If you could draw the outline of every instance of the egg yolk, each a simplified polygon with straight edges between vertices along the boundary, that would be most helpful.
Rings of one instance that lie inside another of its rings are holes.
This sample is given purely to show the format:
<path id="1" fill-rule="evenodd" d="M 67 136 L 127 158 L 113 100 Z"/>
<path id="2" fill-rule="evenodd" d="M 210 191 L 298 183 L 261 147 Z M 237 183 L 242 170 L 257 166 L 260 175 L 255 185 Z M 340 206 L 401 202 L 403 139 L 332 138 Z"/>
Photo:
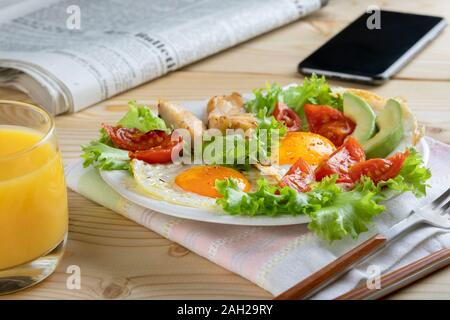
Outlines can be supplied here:
<path id="1" fill-rule="evenodd" d="M 228 178 L 233 178 L 237 180 L 240 188 L 245 192 L 249 191 L 251 186 L 248 180 L 240 172 L 233 169 L 221 166 L 198 166 L 187 169 L 175 177 L 175 183 L 184 190 L 204 196 L 216 198 L 221 197 L 215 188 L 215 180 L 222 180 Z"/>
<path id="2" fill-rule="evenodd" d="M 300 157 L 313 166 L 317 166 L 323 159 L 328 157 L 335 149 L 335 147 L 331 141 L 320 135 L 309 132 L 288 132 L 286 136 L 280 141 L 278 157 L 279 156 L 279 165 L 290 164 L 294 164 Z"/>

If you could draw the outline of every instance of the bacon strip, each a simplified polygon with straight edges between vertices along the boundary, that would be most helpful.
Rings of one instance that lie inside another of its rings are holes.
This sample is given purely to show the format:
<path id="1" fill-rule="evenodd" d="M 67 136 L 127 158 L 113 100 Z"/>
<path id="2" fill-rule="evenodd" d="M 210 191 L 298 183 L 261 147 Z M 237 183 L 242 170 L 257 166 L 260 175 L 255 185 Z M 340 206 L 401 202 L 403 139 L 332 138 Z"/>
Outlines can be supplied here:
<path id="1" fill-rule="evenodd" d="M 105 129 L 114 145 L 119 148 L 125 150 L 132 151 L 147 150 L 160 145 L 168 138 L 171 137 L 163 131 L 155 130 L 145 133 L 144 133 L 137 129 L 131 129 L 118 126 L 113 127 L 113 126 L 102 124 L 102 127 Z"/>

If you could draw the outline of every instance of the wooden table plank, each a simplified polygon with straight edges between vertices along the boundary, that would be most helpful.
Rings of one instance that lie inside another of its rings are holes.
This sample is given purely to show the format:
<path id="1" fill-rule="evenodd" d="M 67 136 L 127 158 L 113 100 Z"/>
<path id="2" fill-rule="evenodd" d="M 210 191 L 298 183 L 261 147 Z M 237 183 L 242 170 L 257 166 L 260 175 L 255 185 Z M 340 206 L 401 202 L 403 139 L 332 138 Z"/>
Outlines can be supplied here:
<path id="1" fill-rule="evenodd" d="M 43 283 L 28 290 L 1 299 L 77 299 L 81 298 L 94 299 L 129 298 L 142 299 L 182 298 L 191 299 L 270 299 L 271 295 L 250 282 L 218 266 L 149 230 L 126 219 L 74 193 L 69 191 L 70 213 L 69 240 L 67 252 L 56 273 Z M 176 101 L 208 98 L 213 95 L 234 91 L 247 92 L 253 88 L 263 86 L 266 81 L 287 84 L 302 79 L 296 72 L 297 63 L 364 11 L 369 5 L 378 4 L 387 9 L 433 14 L 445 14 L 450 20 L 450 2 L 424 1 L 333 1 L 323 10 L 301 21 L 296 22 L 216 55 L 161 78 L 119 95 L 77 114 L 60 116 L 56 118 L 57 131 L 65 163 L 79 157 L 81 145 L 96 137 L 100 121 L 112 122 L 120 117 L 126 107 L 126 101 L 133 98 L 147 103 L 159 97 Z M 391 81 L 380 87 L 365 87 L 385 96 L 402 96 L 406 98 L 421 123 L 427 125 L 427 134 L 450 144 L 450 33 L 447 27 L 444 33 Z M 450 299 L 450 269 L 446 269 L 390 297 L 398 299 L 425 298 Z M 82 274 L 82 290 L 67 290 L 65 284 L 67 279 L 66 268 L 72 264 L 80 265 Z M 0 98 L 28 101 L 26 96 L 14 90 L 0 89 Z M 346 83 L 331 82 L 338 86 L 350 86 Z"/>

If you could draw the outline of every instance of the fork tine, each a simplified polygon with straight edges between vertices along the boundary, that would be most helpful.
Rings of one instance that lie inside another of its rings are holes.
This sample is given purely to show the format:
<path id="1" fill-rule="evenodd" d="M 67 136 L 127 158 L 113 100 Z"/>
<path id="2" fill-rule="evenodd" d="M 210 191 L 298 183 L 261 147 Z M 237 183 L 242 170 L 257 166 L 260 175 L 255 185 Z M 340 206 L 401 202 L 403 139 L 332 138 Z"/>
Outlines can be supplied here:
<path id="1" fill-rule="evenodd" d="M 434 200 L 431 204 L 433 208 L 434 209 L 440 205 L 443 202 L 450 196 L 450 188 L 440 196 Z"/>
<path id="2" fill-rule="evenodd" d="M 442 212 L 442 214 L 446 214 L 448 212 L 446 212 L 450 207 L 450 200 L 440 208 Z"/>

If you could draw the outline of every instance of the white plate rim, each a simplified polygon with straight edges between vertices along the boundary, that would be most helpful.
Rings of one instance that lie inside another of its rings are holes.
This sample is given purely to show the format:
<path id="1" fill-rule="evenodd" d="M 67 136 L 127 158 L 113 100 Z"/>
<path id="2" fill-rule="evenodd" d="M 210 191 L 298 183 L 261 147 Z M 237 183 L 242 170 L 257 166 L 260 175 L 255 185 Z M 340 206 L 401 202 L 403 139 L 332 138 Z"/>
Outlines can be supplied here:
<path id="1" fill-rule="evenodd" d="M 286 215 L 273 217 L 267 216 L 247 216 L 231 215 L 210 210 L 196 208 L 179 205 L 152 198 L 139 190 L 133 188 L 136 184 L 133 177 L 126 171 L 104 171 L 100 170 L 100 174 L 102 178 L 112 189 L 125 198 L 130 201 L 145 208 L 164 214 L 179 218 L 214 223 L 236 225 L 259 226 L 273 226 L 290 225 L 308 223 L 310 220 L 305 216 L 294 216 Z"/>

